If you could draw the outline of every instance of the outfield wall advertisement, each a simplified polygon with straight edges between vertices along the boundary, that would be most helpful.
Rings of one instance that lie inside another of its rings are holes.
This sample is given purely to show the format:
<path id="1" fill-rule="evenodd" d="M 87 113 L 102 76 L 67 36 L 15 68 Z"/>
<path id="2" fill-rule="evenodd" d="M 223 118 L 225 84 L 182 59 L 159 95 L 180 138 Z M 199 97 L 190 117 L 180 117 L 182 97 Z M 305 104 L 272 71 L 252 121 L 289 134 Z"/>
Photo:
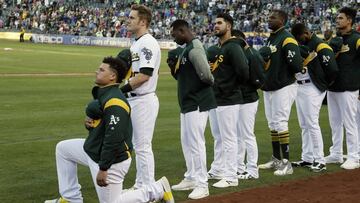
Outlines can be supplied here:
<path id="1" fill-rule="evenodd" d="M 101 37 L 83 36 L 61 35 L 51 35 L 33 34 L 32 39 L 34 43 L 44 43 L 55 44 L 78 45 L 100 46 L 123 47 L 130 47 L 132 42 L 130 38 L 111 38 Z M 158 42 L 160 43 L 159 44 L 162 49 L 172 49 L 176 48 L 176 43 L 172 41 L 162 40 Z"/>

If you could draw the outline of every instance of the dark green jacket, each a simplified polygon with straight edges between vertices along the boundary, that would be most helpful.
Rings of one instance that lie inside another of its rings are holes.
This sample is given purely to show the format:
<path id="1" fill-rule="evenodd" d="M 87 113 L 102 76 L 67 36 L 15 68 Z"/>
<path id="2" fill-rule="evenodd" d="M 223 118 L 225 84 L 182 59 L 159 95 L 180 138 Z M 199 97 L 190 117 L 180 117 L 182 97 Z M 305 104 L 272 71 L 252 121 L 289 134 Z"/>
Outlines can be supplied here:
<path id="1" fill-rule="evenodd" d="M 218 106 L 222 106 L 240 104 L 244 104 L 244 99 L 243 94 L 241 90 L 241 85 L 246 84 L 249 79 L 249 68 L 247 60 L 242 48 L 239 44 L 236 38 L 231 38 L 222 44 L 221 49 L 216 61 L 213 65 L 213 73 L 215 80 L 214 89 L 216 101 Z"/>
<path id="2" fill-rule="evenodd" d="M 86 111 L 87 116 L 94 119 L 92 128 L 89 128 L 89 135 L 85 141 L 83 148 L 90 158 L 97 163 L 98 163 L 101 170 L 106 170 L 111 167 L 112 164 L 118 163 L 127 159 L 131 156 L 132 146 L 132 126 L 130 116 L 130 106 L 121 91 L 119 90 L 118 85 L 111 85 L 103 88 L 95 87 L 93 89 L 93 96 L 95 100 L 93 101 L 87 106 Z"/>
<path id="3" fill-rule="evenodd" d="M 244 102 L 245 103 L 251 103 L 256 101 L 260 98 L 259 97 L 257 90 L 260 85 L 257 81 L 262 79 L 258 78 L 260 73 L 262 78 L 263 79 L 264 78 L 263 63 L 264 62 L 259 60 L 261 57 L 257 55 L 258 53 L 256 50 L 251 47 L 242 39 L 238 39 L 238 42 L 243 49 L 248 62 L 249 68 L 249 78 L 250 78 L 247 83 L 241 85 L 241 90 L 243 94 Z M 255 73 L 255 71 L 259 72 L 259 73 Z"/>
<path id="4" fill-rule="evenodd" d="M 216 108 L 216 103 L 214 94 L 213 90 L 211 86 L 213 84 L 214 80 L 210 70 L 205 51 L 202 44 L 198 39 L 195 39 L 188 43 L 180 56 L 179 55 L 177 66 L 175 69 L 173 76 L 177 79 L 178 89 L 178 100 L 181 111 L 181 113 L 186 113 L 194 111 L 198 109 L 201 111 L 207 111 L 211 109 Z"/>
<path id="5" fill-rule="evenodd" d="M 283 27 L 276 31 L 271 33 L 267 43 L 267 45 L 271 50 L 270 60 L 268 60 L 265 69 L 265 83 L 261 89 L 265 91 L 271 91 L 278 90 L 295 82 L 295 73 L 301 72 L 302 68 L 302 59 L 300 54 L 300 50 L 297 42 L 291 34 Z"/>
<path id="6" fill-rule="evenodd" d="M 330 91 L 338 92 L 351 91 L 357 91 L 360 87 L 360 33 L 353 30 L 350 32 L 342 35 L 343 40 L 343 44 L 339 54 L 336 59 L 339 70 L 338 76 L 333 84 L 329 88 Z"/>
<path id="7" fill-rule="evenodd" d="M 308 49 L 309 47 L 309 52 L 317 52 L 317 58 L 319 63 L 312 63 L 312 65 L 308 67 L 309 74 L 314 85 L 322 92 L 328 89 L 329 85 L 334 82 L 338 72 L 338 69 L 335 58 L 335 55 L 331 47 L 322 40 L 313 34 L 309 42 L 307 44 Z M 320 67 L 317 65 L 320 64 Z"/>

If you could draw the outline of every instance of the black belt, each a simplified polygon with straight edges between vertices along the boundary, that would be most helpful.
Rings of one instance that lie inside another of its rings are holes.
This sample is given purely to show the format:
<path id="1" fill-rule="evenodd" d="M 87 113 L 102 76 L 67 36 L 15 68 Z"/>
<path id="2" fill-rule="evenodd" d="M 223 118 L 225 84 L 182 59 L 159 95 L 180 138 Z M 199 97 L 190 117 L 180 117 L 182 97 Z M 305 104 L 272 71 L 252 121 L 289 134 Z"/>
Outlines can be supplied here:
<path id="1" fill-rule="evenodd" d="M 125 94 L 125 97 L 128 98 L 139 96 L 135 93 L 133 93 L 129 92 Z"/>
<path id="2" fill-rule="evenodd" d="M 298 85 L 299 84 L 304 84 L 309 83 L 312 81 L 310 79 L 307 79 L 303 80 L 297 80 Z"/>
<path id="3" fill-rule="evenodd" d="M 139 96 L 143 96 L 154 92 L 145 93 L 143 94 L 139 94 L 128 92 L 129 93 L 125 93 L 125 97 L 128 98 L 136 97 Z"/>

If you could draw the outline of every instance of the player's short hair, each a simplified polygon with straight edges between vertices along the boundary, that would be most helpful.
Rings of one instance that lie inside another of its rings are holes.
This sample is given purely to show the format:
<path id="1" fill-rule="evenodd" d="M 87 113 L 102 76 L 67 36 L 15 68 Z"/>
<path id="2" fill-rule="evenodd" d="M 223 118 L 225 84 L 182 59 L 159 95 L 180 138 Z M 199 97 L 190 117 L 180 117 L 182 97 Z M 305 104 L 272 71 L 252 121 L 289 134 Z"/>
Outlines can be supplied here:
<path id="1" fill-rule="evenodd" d="M 298 23 L 294 24 L 291 28 L 291 31 L 292 35 L 296 38 L 304 34 L 307 29 L 307 27 L 302 23 Z"/>
<path id="2" fill-rule="evenodd" d="M 244 33 L 242 31 L 238 30 L 232 30 L 231 33 L 231 35 L 237 37 L 235 38 L 239 38 L 239 37 L 243 39 L 246 39 L 246 37 Z"/>
<path id="3" fill-rule="evenodd" d="M 233 19 L 229 14 L 225 13 L 219 13 L 216 18 L 223 18 L 225 22 L 229 23 L 231 26 L 231 30 L 233 27 L 234 20 Z"/>
<path id="4" fill-rule="evenodd" d="M 152 14 L 151 9 L 143 5 L 135 4 L 131 6 L 131 10 L 134 10 L 138 11 L 138 15 L 140 19 L 141 20 L 145 20 L 146 22 L 146 26 L 149 27 L 152 17 Z"/>
<path id="5" fill-rule="evenodd" d="M 117 83 L 121 83 L 125 77 L 127 73 L 127 65 L 124 61 L 117 58 L 115 58 L 111 56 L 107 57 L 105 57 L 102 62 L 106 64 L 109 64 L 110 68 L 116 73 L 117 77 Z"/>
<path id="6" fill-rule="evenodd" d="M 190 28 L 189 23 L 182 19 L 178 19 L 174 21 L 170 26 L 171 27 L 175 30 L 175 29 L 184 28 L 182 27 L 186 28 Z"/>
<path id="7" fill-rule="evenodd" d="M 339 13 L 343 13 L 348 17 L 346 18 L 350 18 L 352 20 L 352 24 L 351 24 L 352 26 L 355 22 L 355 20 L 357 12 L 356 10 L 348 7 L 344 7 L 340 9 L 339 12 Z"/>
<path id="8" fill-rule="evenodd" d="M 284 23 L 284 26 L 286 24 L 288 19 L 288 15 L 285 11 L 276 9 L 271 12 L 278 14 L 276 15 L 278 15 L 283 19 Z"/>

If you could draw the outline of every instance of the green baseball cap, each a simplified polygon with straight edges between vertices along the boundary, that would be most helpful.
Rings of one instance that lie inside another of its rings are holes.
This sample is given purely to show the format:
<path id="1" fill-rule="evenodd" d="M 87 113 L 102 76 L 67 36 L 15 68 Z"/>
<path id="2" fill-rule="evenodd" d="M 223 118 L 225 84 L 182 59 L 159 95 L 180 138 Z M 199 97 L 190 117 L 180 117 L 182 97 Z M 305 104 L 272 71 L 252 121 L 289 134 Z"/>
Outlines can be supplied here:
<path id="1" fill-rule="evenodd" d="M 260 48 L 259 51 L 260 54 L 263 58 L 265 62 L 269 60 L 272 52 L 271 51 L 270 47 L 266 46 L 264 46 Z"/>
<path id="2" fill-rule="evenodd" d="M 117 58 L 121 59 L 121 60 L 125 61 L 128 67 L 126 68 L 130 68 L 132 63 L 132 60 L 131 53 L 130 49 L 124 49 L 118 53 Z"/>
<path id="3" fill-rule="evenodd" d="M 182 52 L 184 48 L 180 47 L 175 48 L 177 49 L 173 49 L 169 51 L 168 52 L 168 60 L 177 60 L 179 56 Z"/>
<path id="4" fill-rule="evenodd" d="M 88 104 L 86 108 L 86 114 L 89 118 L 93 119 L 97 119 L 101 118 L 102 114 L 103 113 L 101 109 L 100 102 L 96 99 L 88 103 Z"/>

